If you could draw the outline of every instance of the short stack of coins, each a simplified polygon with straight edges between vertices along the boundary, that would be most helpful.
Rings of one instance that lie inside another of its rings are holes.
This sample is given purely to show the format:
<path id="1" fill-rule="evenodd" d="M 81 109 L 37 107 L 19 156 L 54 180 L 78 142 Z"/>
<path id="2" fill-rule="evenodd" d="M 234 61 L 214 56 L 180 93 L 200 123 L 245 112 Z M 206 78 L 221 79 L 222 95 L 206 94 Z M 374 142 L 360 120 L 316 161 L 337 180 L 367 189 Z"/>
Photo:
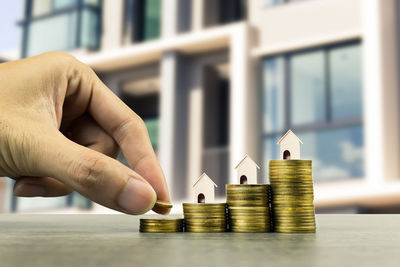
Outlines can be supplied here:
<path id="1" fill-rule="evenodd" d="M 197 232 L 201 233 L 214 232 L 227 232 L 226 207 L 226 203 L 183 203 L 183 209 L 185 224 L 185 232 Z"/>
<path id="2" fill-rule="evenodd" d="M 226 184 L 228 212 L 229 216 L 229 229 L 233 232 L 268 232 L 271 230 L 270 205 L 269 185 L 265 184 Z"/>
<path id="3" fill-rule="evenodd" d="M 140 225 L 139 232 L 156 233 L 181 232 L 183 232 L 184 223 L 184 219 L 175 219 L 159 218 L 155 219 L 147 218 L 141 218 L 140 221 Z"/>
<path id="4" fill-rule="evenodd" d="M 272 206 L 274 231 L 284 233 L 300 233 L 315 232 L 316 230 L 313 188 L 312 169 L 312 164 L 311 160 L 271 160 L 269 164 L 269 176 L 271 185 L 272 199 Z"/>

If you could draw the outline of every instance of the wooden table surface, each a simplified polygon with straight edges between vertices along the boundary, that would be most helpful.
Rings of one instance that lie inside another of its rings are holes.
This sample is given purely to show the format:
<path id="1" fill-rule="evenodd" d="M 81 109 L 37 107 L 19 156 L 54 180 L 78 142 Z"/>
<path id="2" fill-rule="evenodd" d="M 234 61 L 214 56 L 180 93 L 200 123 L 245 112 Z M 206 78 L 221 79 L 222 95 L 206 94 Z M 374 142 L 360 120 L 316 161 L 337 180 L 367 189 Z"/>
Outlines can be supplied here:
<path id="1" fill-rule="evenodd" d="M 138 217 L 123 215 L 25 215 L 12 214 L 0 216 L 0 267 L 17 266 L 41 267 L 50 266 L 130 266 L 183 266 L 187 267 L 206 266 L 308 266 L 333 266 L 337 267 L 348 266 L 377 266 L 381 267 L 392 266 L 400 267 L 400 215 L 317 215 L 317 234 L 289 234 L 267 233 L 245 234 L 234 233 L 206 234 L 185 233 L 151 234 L 138 232 Z"/>

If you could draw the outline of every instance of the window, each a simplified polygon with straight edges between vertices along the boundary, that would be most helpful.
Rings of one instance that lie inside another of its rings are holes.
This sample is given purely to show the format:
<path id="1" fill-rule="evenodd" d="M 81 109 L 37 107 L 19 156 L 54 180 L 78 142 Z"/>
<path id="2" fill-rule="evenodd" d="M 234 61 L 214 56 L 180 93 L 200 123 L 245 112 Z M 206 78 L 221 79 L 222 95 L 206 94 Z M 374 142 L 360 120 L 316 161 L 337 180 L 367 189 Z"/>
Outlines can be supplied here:
<path id="1" fill-rule="evenodd" d="M 346 44 L 331 46 L 305 51 L 269 57 L 264 60 L 263 67 L 263 120 L 264 162 L 278 158 L 279 148 L 276 143 L 281 135 L 285 133 L 287 129 L 293 129 L 304 143 L 302 147 L 302 158 L 313 160 L 314 177 L 316 181 L 363 177 L 364 173 L 362 106 L 362 93 L 361 46 L 359 42 L 351 42 Z"/>
<path id="2" fill-rule="evenodd" d="M 204 19 L 205 27 L 207 27 L 229 23 L 239 21 L 246 18 L 247 8 L 247 1 L 243 0 L 204 0 Z"/>
<path id="3" fill-rule="evenodd" d="M 65 51 L 81 48 L 95 50 L 99 48 L 101 21 L 101 0 L 26 0 L 25 5 L 25 19 L 20 23 L 23 28 L 23 56 L 27 57 L 45 52 L 58 50 Z"/>
<path id="4" fill-rule="evenodd" d="M 160 37 L 161 25 L 161 0 L 125 0 L 125 7 L 124 34 L 126 43 L 137 42 L 141 42 L 156 39 Z"/>
<path id="5" fill-rule="evenodd" d="M 229 180 L 228 172 L 229 168 L 229 100 L 230 91 L 229 66 L 225 61 L 218 64 L 205 65 L 203 71 L 203 128 L 201 135 L 203 138 L 202 161 L 202 169 L 208 173 L 214 180 L 218 184 L 226 184 Z M 221 188 L 217 193 L 220 198 L 225 195 L 225 189 Z"/>
<path id="6" fill-rule="evenodd" d="M 303 0 L 266 0 L 266 5 L 268 6 L 272 6 L 288 3 L 296 2 L 305 1 Z"/>
<path id="7" fill-rule="evenodd" d="M 151 76 L 134 80 L 126 81 L 122 83 L 121 92 L 121 99 L 142 118 L 146 125 L 153 148 L 157 153 L 159 146 L 159 99 L 159 90 L 160 82 L 158 76 Z"/>

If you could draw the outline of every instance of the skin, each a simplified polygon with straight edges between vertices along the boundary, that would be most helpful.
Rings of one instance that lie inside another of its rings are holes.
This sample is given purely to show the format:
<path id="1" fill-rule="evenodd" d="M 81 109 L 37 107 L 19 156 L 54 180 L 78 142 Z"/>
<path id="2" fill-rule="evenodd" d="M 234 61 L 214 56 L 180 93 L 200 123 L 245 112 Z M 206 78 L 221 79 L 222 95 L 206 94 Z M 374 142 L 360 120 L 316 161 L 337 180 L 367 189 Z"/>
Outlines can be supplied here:
<path id="1" fill-rule="evenodd" d="M 169 208 L 154 206 L 156 200 L 166 203 L 171 203 L 164 175 L 154 152 L 143 120 L 127 106 L 102 83 L 93 70 L 66 53 L 52 52 L 26 59 L 0 64 L 0 176 L 6 176 L 16 180 L 13 195 L 27 197 L 53 197 L 66 195 L 75 191 L 100 204 L 113 209 L 130 214 L 140 214 L 152 209 L 159 213 L 165 214 L 169 212 Z M 127 167 L 116 160 L 120 148 L 123 152 L 131 168 Z"/>

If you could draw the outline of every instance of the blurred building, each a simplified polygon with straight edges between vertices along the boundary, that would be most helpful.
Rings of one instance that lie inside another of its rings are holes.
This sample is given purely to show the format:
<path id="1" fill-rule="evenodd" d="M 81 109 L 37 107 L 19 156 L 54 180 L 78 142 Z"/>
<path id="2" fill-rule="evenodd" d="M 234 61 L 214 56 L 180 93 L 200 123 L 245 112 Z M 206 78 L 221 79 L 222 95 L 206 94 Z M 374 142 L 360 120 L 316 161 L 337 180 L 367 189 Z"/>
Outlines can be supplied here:
<path id="1" fill-rule="evenodd" d="M 268 160 L 278 158 L 279 149 L 276 143 L 289 127 L 303 140 L 302 157 L 313 160 L 316 198 L 316 205 L 320 212 L 398 212 L 400 205 L 399 81 L 397 75 L 399 71 L 399 2 L 393 0 L 177 0 L 26 0 L 21 24 L 22 32 L 22 56 L 26 57 L 53 50 L 69 51 L 94 69 L 109 88 L 145 120 L 152 142 L 165 172 L 173 199 L 178 202 L 189 197 L 192 184 L 204 170 L 218 185 L 217 194 L 223 198 L 225 184 L 234 182 L 233 167 L 245 154 L 249 154 L 262 168 L 259 182 L 268 182 Z M 74 198 L 70 197 L 60 205 L 74 206 Z M 19 210 L 18 204 L 14 204 L 14 210 Z"/>

